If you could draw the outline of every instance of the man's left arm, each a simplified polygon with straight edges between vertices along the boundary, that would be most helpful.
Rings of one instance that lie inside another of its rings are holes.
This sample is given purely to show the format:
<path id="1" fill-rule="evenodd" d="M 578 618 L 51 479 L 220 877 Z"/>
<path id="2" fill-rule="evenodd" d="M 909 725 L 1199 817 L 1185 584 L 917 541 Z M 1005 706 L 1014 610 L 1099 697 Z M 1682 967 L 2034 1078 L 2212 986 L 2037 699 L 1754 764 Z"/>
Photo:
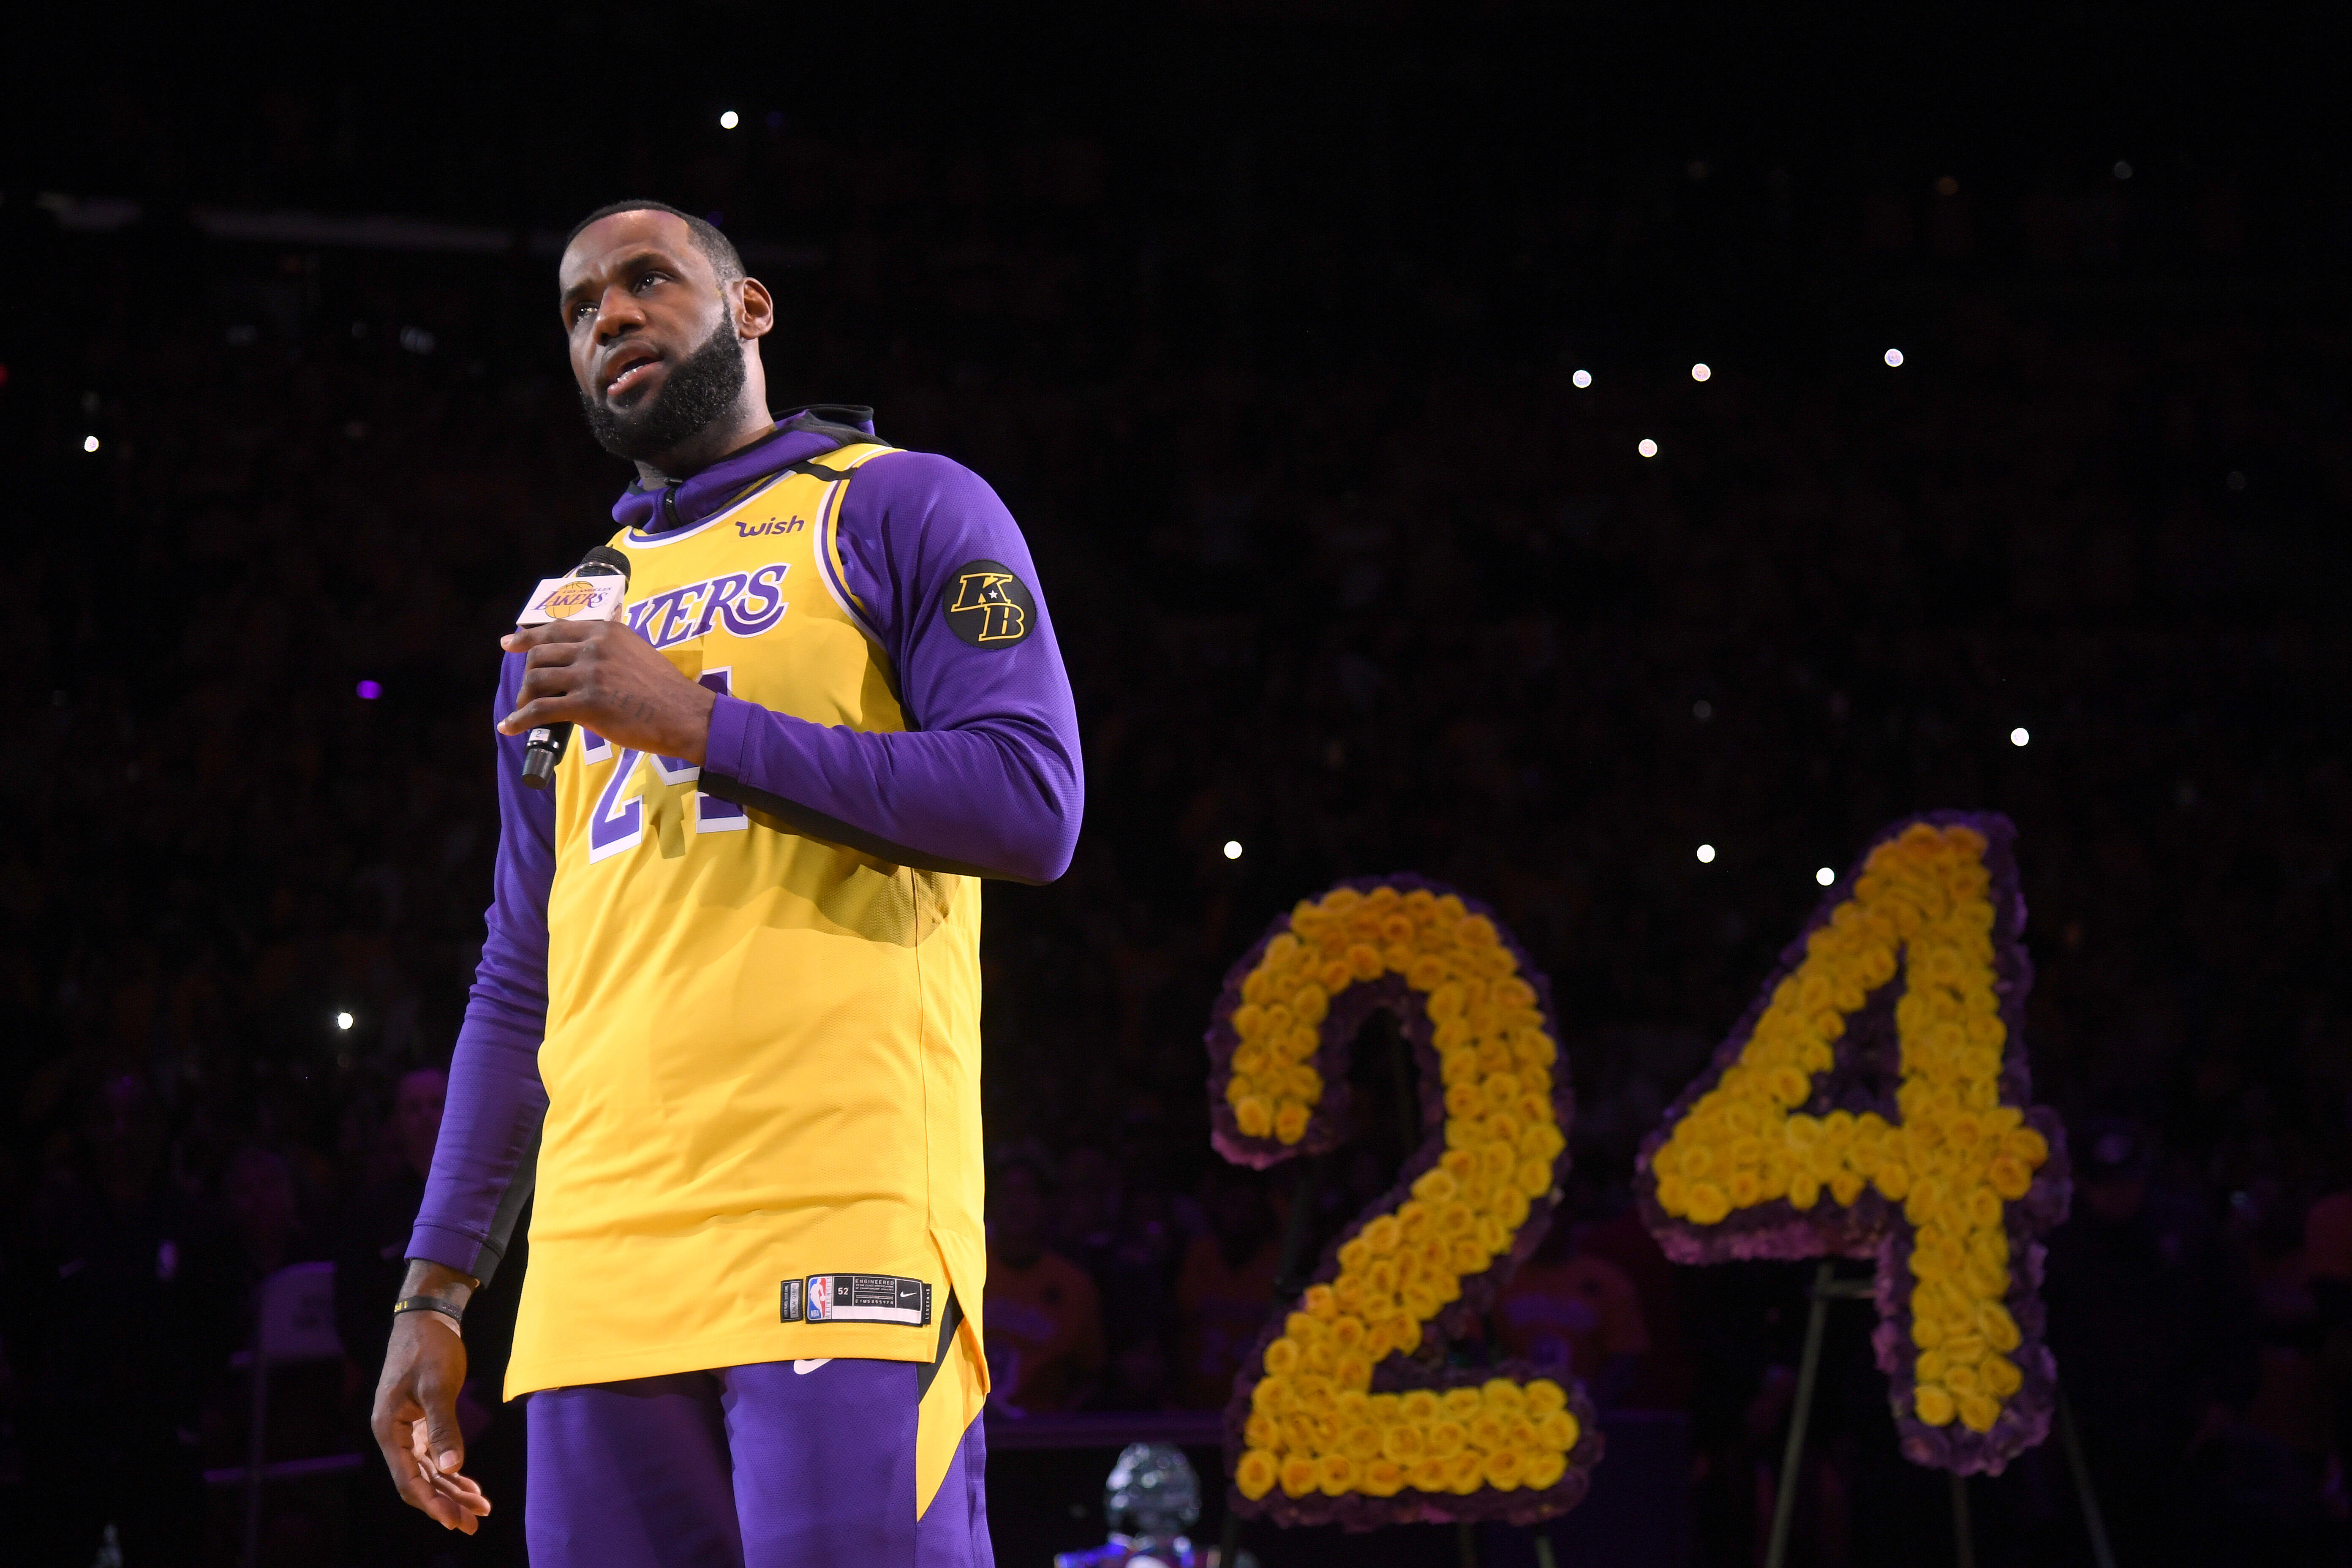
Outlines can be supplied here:
<path id="1" fill-rule="evenodd" d="M 937 455 L 895 451 L 867 461 L 851 478 L 831 538 L 816 542 L 830 584 L 887 654 L 909 729 L 902 733 L 866 732 L 811 723 L 731 698 L 719 698 L 711 714 L 703 783 L 711 793 L 772 814 L 795 831 L 920 868 L 1043 884 L 1061 875 L 1074 849 L 1083 808 L 1083 772 L 1072 693 L 1025 540 L 995 491 L 969 469 Z"/>
<path id="2" fill-rule="evenodd" d="M 1066 869 L 1081 822 L 1084 785 L 1074 700 L 1026 544 L 1007 510 L 984 481 L 948 458 L 898 451 L 871 459 L 852 476 L 831 537 L 814 541 L 828 585 L 886 653 L 910 729 L 883 733 L 814 723 L 695 686 L 620 623 L 562 623 L 522 630 L 505 640 L 510 651 L 528 650 L 530 668 L 502 732 L 558 721 L 583 722 L 614 742 L 700 763 L 703 789 L 776 818 L 786 829 L 920 868 L 1043 884 Z"/>

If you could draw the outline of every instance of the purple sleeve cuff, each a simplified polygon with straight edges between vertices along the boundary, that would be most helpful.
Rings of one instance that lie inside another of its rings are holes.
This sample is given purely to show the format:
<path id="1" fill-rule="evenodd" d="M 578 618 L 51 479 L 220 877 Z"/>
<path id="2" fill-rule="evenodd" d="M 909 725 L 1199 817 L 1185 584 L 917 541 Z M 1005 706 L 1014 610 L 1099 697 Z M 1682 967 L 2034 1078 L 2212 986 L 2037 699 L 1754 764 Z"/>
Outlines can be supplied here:
<path id="1" fill-rule="evenodd" d="M 1025 542 L 1000 499 L 975 475 L 942 457 L 896 451 L 868 461 L 849 483 L 837 525 L 847 594 L 888 654 L 911 729 L 901 733 L 866 732 L 811 722 L 728 696 L 716 700 L 703 765 L 706 789 L 774 816 L 789 829 L 919 868 L 1042 884 L 1067 868 L 1081 822 L 1085 787 L 1074 700 Z M 962 578 L 982 564 L 1013 573 L 1034 606 L 1019 637 L 967 642 L 947 615 Z"/>
<path id="2" fill-rule="evenodd" d="M 445 1229 L 437 1226 L 420 1223 L 413 1229 L 406 1253 L 408 1259 L 435 1262 L 469 1275 L 475 1272 L 484 1237 Z"/>
<path id="3" fill-rule="evenodd" d="M 760 717 L 770 716 L 767 710 L 730 696 L 718 696 L 709 721 L 704 767 L 707 772 L 740 780 L 751 731 Z"/>
<path id="4" fill-rule="evenodd" d="M 502 1256 L 519 1202 L 509 1201 L 532 1150 L 548 1101 L 535 1063 L 546 1016 L 547 903 L 554 866 L 553 793 L 528 789 L 520 783 L 523 739 L 499 735 L 495 751 L 501 828 L 485 943 L 452 1058 L 445 1111 L 424 1200 L 406 1253 L 487 1279 Z M 495 715 L 511 712 L 523 666 L 520 655 L 505 658 Z"/>

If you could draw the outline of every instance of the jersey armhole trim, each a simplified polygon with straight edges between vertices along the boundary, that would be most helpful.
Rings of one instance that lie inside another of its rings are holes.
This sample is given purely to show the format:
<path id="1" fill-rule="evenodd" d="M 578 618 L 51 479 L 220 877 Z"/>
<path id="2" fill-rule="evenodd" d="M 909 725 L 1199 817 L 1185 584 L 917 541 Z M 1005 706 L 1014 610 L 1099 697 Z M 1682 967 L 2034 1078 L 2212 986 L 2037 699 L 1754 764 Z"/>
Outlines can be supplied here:
<path id="1" fill-rule="evenodd" d="M 834 475 L 821 501 L 822 545 L 815 552 L 821 579 L 836 605 L 867 640 L 887 657 L 888 650 L 867 619 L 867 610 L 862 599 L 849 587 L 837 536 L 848 480 L 858 468 L 875 458 L 898 448 L 877 445 L 849 458 L 844 467 L 822 470 Z M 809 471 L 817 471 L 813 463 Z"/>

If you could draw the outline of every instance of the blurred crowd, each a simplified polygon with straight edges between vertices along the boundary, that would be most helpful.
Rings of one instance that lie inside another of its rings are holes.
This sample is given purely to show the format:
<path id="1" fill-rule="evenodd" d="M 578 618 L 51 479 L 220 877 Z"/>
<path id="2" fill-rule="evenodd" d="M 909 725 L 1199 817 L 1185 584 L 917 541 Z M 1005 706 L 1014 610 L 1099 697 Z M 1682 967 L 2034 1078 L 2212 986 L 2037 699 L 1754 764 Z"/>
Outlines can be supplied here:
<path id="1" fill-rule="evenodd" d="M 1804 1269 L 1669 1269 L 1628 1207 L 1633 1152 L 1799 927 L 1828 868 L 1911 809 L 1992 806 L 2017 820 L 2037 975 L 2029 1024 L 2038 1092 L 2069 1117 L 2083 1187 L 2048 1263 L 2052 1340 L 2108 1520 L 2135 1563 L 2229 1538 L 2315 1563 L 2344 1551 L 2352 1439 L 2352 1022 L 2343 984 L 2347 784 L 2333 700 L 2347 678 L 2345 323 L 2286 225 L 2228 169 L 2088 161 L 2015 181 L 1668 159 L 1550 183 L 1473 165 L 1425 185 L 1404 142 L 1357 165 L 1236 139 L 1171 170 L 1097 141 L 855 148 L 774 118 L 738 162 L 635 166 L 666 197 L 755 215 L 793 243 L 746 246 L 784 307 L 768 372 L 779 399 L 867 401 L 891 441 L 953 455 L 993 482 L 1026 527 L 1082 709 L 1090 795 L 1077 864 L 1056 887 L 987 891 L 992 1415 L 1219 1405 L 1274 1301 L 1296 1204 L 1301 1273 L 1405 1154 L 1371 1091 L 1358 1142 L 1313 1171 L 1240 1172 L 1210 1154 L 1200 1034 L 1222 974 L 1275 913 L 1341 876 L 1412 868 L 1492 902 L 1550 976 L 1580 1105 L 1570 1205 L 1465 1356 L 1520 1355 L 1570 1368 L 1604 1407 L 1685 1413 L 1706 1560 L 1750 1561 L 1789 1406 Z M 112 233 L 69 232 L 12 195 L 0 230 L 56 289 L 0 331 L 0 417 L 23 510 L 5 644 L 19 695 L 0 793 L 17 828 L 0 844 L 0 1485 L 68 1562 L 226 1560 L 243 1515 L 201 1472 L 242 1462 L 253 1286 L 291 1262 L 332 1260 L 344 1362 L 281 1395 L 315 1422 L 272 1450 L 363 1456 L 341 1501 L 274 1512 L 272 1552 L 423 1562 L 361 1429 L 488 891 L 494 644 L 529 584 L 603 539 L 623 473 L 582 430 L 554 331 L 550 256 L 403 254 L 205 239 L 167 206 Z M 1868 1562 L 1944 1500 L 1900 1465 L 1858 1309 L 1834 1327 L 1798 1531 L 1809 1562 Z M 1982 1561 L 2058 1561 L 2081 1549 L 2071 1477 L 2042 1453 L 1989 1491 Z M 526 1260 L 485 1295 L 467 1411 L 491 1469 L 520 1423 L 498 1404 L 499 1313 Z"/>

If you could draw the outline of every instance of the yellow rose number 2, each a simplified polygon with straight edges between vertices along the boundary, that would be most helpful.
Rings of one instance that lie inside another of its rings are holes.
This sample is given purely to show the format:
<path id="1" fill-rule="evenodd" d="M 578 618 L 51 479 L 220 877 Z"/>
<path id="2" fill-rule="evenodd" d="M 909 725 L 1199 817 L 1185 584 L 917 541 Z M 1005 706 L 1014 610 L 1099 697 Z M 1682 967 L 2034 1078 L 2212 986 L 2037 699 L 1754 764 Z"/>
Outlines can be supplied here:
<path id="1" fill-rule="evenodd" d="M 2068 1195 L 2062 1129 L 2053 1112 L 2032 1105 L 2021 1032 L 2031 967 L 2021 943 L 2023 910 L 2009 821 L 1998 816 L 1938 813 L 1889 828 L 1830 894 L 1745 1021 L 1644 1147 L 1636 1184 L 1652 1226 L 1669 1256 L 1682 1262 L 1849 1256 L 1878 1258 L 1879 1363 L 1888 1375 L 1905 1452 L 1916 1462 L 1961 1473 L 1993 1471 L 2047 1436 L 2056 1373 L 2042 1336 L 2039 1238 L 2063 1217 Z"/>
<path id="2" fill-rule="evenodd" d="M 1421 1066 L 1423 1145 L 1407 1159 L 1397 1188 L 1372 1204 L 1337 1240 L 1293 1310 L 1268 1328 L 1239 1377 L 1229 1414 L 1228 1458 L 1239 1511 L 1291 1524 L 1338 1522 L 1361 1528 L 1417 1521 L 1500 1519 L 1533 1523 L 1578 1502 L 1601 1450 L 1589 1401 L 1567 1375 L 1517 1363 L 1477 1369 L 1447 1367 L 1442 1346 L 1482 1310 L 1547 1228 L 1565 1163 L 1570 1100 L 1543 979 L 1489 911 L 1417 877 L 1353 881 L 1297 906 L 1233 970 L 1208 1031 L 1216 1147 L 1230 1160 L 1260 1167 L 1334 1147 L 1348 1136 L 1346 1066 L 1359 1028 L 1376 1009 L 1394 1014 Z"/>

